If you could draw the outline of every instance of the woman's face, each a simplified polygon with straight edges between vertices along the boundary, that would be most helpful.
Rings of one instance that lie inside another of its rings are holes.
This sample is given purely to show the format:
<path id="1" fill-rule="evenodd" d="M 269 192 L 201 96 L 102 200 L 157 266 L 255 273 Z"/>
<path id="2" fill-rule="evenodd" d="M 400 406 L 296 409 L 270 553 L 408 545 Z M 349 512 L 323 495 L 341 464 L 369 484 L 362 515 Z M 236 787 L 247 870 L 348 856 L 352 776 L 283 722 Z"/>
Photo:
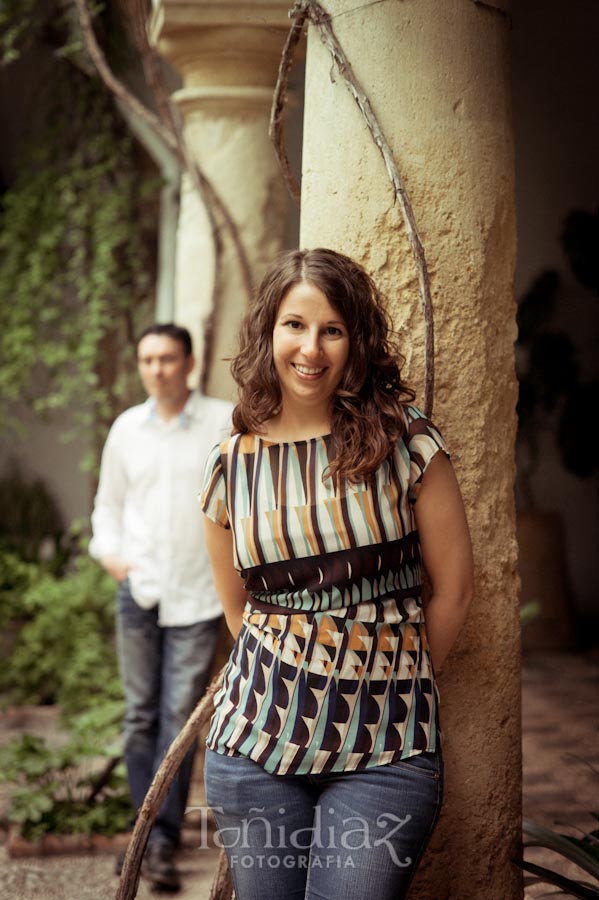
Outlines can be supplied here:
<path id="1" fill-rule="evenodd" d="M 283 408 L 292 409 L 306 408 L 314 412 L 329 413 L 333 395 L 343 375 L 349 352 L 349 334 L 344 320 L 320 289 L 309 282 L 300 282 L 291 288 L 281 301 L 275 320 L 273 332 L 273 359 L 281 390 Z"/>

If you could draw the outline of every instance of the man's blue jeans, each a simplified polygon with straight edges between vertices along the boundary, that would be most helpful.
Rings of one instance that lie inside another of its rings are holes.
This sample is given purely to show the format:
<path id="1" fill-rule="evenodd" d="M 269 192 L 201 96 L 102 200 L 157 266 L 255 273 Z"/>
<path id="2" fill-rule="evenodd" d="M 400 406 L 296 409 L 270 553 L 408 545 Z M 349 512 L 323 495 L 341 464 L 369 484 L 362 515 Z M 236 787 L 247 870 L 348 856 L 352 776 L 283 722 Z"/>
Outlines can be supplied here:
<path id="1" fill-rule="evenodd" d="M 205 690 L 220 625 L 220 619 L 179 627 L 159 627 L 157 609 L 141 609 L 131 597 L 128 581 L 119 584 L 117 603 L 117 644 L 120 670 L 126 701 L 126 712 L 124 722 L 124 752 L 133 807 L 137 811 L 166 752 Z M 187 800 L 195 750 L 195 745 L 187 755 L 157 816 L 149 841 L 164 840 L 174 845 L 178 843 Z"/>
<path id="2" fill-rule="evenodd" d="M 356 772 L 292 776 L 269 775 L 257 763 L 242 757 L 228 757 L 207 749 L 205 763 L 205 780 L 208 803 L 212 808 L 229 861 L 237 900 L 388 900 L 405 899 L 410 882 L 436 824 L 442 798 L 442 762 L 440 752 L 420 754 L 403 761 Z"/>

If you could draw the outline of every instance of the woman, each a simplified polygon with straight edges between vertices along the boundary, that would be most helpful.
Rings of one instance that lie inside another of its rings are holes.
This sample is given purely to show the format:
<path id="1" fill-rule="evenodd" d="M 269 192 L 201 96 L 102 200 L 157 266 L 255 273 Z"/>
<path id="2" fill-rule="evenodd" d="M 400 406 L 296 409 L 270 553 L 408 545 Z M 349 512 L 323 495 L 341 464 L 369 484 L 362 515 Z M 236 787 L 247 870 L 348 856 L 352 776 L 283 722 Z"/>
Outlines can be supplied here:
<path id="1" fill-rule="evenodd" d="M 215 449 L 207 467 L 202 503 L 206 518 L 206 538 L 216 584 L 235 643 L 207 738 L 206 788 L 229 859 L 237 900 L 296 898 L 357 900 L 403 898 L 437 819 L 442 793 L 442 766 L 434 671 L 440 668 L 463 623 L 472 593 L 471 545 L 460 492 L 439 431 L 410 402 L 414 396 L 403 384 L 380 295 L 367 273 L 351 259 L 328 249 L 287 252 L 267 273 L 242 326 L 239 352 L 231 366 L 241 394 L 233 415 L 235 435 Z M 424 624 L 421 583 L 423 564 L 432 587 Z"/>

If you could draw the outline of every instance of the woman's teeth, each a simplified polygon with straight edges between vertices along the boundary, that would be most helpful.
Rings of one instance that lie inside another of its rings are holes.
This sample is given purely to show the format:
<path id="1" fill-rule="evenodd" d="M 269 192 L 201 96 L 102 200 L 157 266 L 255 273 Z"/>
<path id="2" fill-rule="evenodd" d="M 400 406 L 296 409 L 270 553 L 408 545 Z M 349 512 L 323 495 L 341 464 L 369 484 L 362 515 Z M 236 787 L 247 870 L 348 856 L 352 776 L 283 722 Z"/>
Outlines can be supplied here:
<path id="1" fill-rule="evenodd" d="M 308 375 L 314 375 L 319 374 L 324 371 L 324 368 L 312 368 L 296 364 L 294 366 L 300 373 Z"/>

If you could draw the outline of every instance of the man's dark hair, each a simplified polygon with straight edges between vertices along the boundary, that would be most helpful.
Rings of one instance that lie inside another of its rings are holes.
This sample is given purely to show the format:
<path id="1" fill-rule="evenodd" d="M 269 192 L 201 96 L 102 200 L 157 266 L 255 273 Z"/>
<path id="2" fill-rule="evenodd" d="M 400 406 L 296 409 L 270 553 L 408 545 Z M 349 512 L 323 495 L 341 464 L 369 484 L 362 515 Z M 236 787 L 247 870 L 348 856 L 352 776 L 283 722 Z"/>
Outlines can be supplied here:
<path id="1" fill-rule="evenodd" d="M 146 328 L 138 337 L 136 343 L 136 352 L 143 337 L 150 335 L 156 335 L 168 337 L 180 343 L 183 347 L 184 353 L 186 357 L 191 356 L 193 352 L 192 339 L 189 331 L 185 328 L 172 323 L 154 323 Z"/>

